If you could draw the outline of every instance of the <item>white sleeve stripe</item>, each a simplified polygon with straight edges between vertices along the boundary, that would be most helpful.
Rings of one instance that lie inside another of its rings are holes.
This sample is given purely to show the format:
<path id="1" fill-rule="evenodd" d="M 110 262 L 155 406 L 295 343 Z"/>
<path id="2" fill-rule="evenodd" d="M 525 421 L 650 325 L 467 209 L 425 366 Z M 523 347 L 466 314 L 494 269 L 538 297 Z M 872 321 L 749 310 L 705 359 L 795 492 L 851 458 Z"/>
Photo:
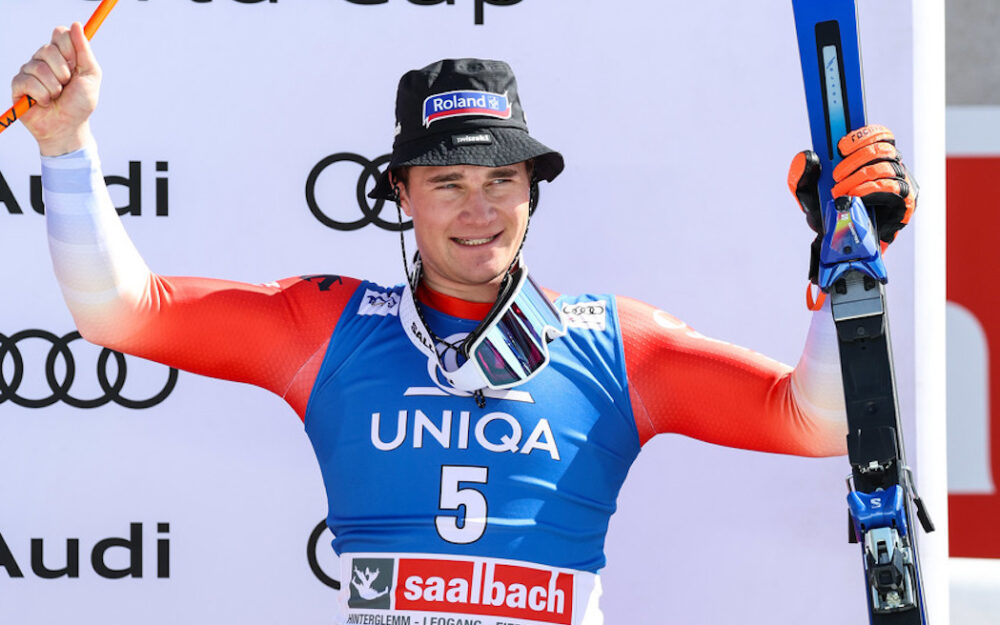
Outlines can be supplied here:
<path id="1" fill-rule="evenodd" d="M 57 220 L 51 220 L 49 224 L 48 235 L 50 242 L 56 242 L 68 245 L 94 245 L 98 242 L 97 233 L 92 229 L 87 227 L 92 220 L 92 216 L 88 214 L 75 215 L 62 213 Z"/>
<path id="2" fill-rule="evenodd" d="M 43 163 L 42 170 L 43 190 L 60 193 L 92 193 L 99 185 L 94 184 L 95 173 L 87 166 L 79 168 L 80 162 L 77 168 L 51 168 Z"/>
<path id="3" fill-rule="evenodd" d="M 118 262 L 120 258 L 112 260 L 113 253 L 94 244 L 68 244 L 49 238 L 50 251 L 53 258 L 56 276 L 61 285 L 76 290 L 91 292 L 115 288 L 125 292 L 135 290 L 125 287 L 130 283 L 145 284 L 145 275 L 148 271 L 139 257 L 134 260 L 131 269 L 126 263 Z M 103 267 L 104 271 L 95 271 L 94 267 Z"/>
<path id="4" fill-rule="evenodd" d="M 79 329 L 87 338 L 99 342 L 111 340 L 130 330 L 121 324 L 108 323 L 141 303 L 150 281 L 151 273 L 129 238 L 113 204 L 104 182 L 95 145 L 82 150 L 58 157 L 43 157 L 42 178 L 48 238 L 55 274 Z"/>
<path id="5" fill-rule="evenodd" d="M 73 302 L 72 308 L 91 308 L 96 309 L 105 307 L 115 301 L 121 294 L 117 288 L 112 288 L 101 290 L 95 290 L 91 291 L 74 289 L 63 284 L 62 289 L 63 295 L 67 302 Z"/>

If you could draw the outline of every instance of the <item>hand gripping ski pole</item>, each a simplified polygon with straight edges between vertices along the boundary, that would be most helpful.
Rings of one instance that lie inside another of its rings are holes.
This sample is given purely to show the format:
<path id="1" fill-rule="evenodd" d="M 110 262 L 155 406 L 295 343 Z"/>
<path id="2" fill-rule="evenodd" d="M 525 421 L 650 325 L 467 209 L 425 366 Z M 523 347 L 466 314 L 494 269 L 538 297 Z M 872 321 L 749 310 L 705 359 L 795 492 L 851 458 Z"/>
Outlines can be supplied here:
<path id="1" fill-rule="evenodd" d="M 849 460 L 852 472 L 848 480 L 851 541 L 862 544 L 868 609 L 871 625 L 928 625 L 912 508 L 926 531 L 934 529 L 915 490 L 911 472 L 906 463 L 896 393 L 884 285 L 888 279 L 881 256 L 874 215 L 858 197 L 831 198 L 833 168 L 840 159 L 836 144 L 841 137 L 866 125 L 865 106 L 855 0 L 792 0 L 813 145 L 823 168 L 819 184 L 824 230 L 819 269 L 819 287 L 829 295 L 837 332 L 847 412 Z"/>
<path id="2" fill-rule="evenodd" d="M 84 27 L 84 33 L 88 40 L 92 38 L 107 16 L 117 2 L 117 0 L 102 0 Z M 5 112 L 0 118 L 0 133 L 1 133 L 16 122 L 25 112 L 35 104 L 34 100 L 27 96 L 23 96 L 16 104 Z"/>

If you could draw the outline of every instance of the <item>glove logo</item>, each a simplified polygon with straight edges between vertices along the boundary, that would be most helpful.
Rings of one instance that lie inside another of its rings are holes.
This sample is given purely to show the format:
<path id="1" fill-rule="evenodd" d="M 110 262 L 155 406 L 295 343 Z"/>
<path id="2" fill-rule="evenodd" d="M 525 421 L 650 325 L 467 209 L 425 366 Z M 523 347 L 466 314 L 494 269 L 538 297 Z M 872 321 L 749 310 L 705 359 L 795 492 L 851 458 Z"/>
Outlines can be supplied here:
<path id="1" fill-rule="evenodd" d="M 398 232 L 413 228 L 412 221 L 405 221 L 401 224 L 397 221 L 385 220 L 380 216 L 385 204 L 384 198 L 370 201 L 367 195 L 370 181 L 374 184 L 382 169 L 391 159 L 391 155 L 385 154 L 372 161 L 356 153 L 340 152 L 326 157 L 314 166 L 307 178 L 305 192 L 307 205 L 314 216 L 327 227 L 342 231 L 352 231 L 360 229 L 371 223 L 384 230 Z M 334 219 L 324 212 L 317 199 L 317 185 L 322 174 L 330 167 L 340 162 L 350 162 L 361 166 L 362 170 L 355 186 L 355 199 L 362 214 L 361 218 L 351 221 Z"/>
<path id="2" fill-rule="evenodd" d="M 96 408 L 112 402 L 127 408 L 138 409 L 150 408 L 163 402 L 171 393 L 177 382 L 178 370 L 171 368 L 162 389 L 146 399 L 132 399 L 121 394 L 127 379 L 127 361 L 122 353 L 103 348 L 97 358 L 96 377 L 103 394 L 86 399 L 70 394 L 77 374 L 77 361 L 69 345 L 82 337 L 77 330 L 60 337 L 48 331 L 37 329 L 22 330 L 9 336 L 0 333 L 0 404 L 6 401 L 25 408 L 43 408 L 61 401 L 75 408 Z M 50 395 L 38 398 L 28 397 L 18 393 L 25 379 L 25 355 L 18 346 L 28 339 L 38 339 L 49 342 L 51 346 L 45 358 L 44 378 L 51 391 Z M 113 357 L 116 367 L 110 369 L 108 364 Z M 61 377 L 57 365 L 61 359 Z"/>

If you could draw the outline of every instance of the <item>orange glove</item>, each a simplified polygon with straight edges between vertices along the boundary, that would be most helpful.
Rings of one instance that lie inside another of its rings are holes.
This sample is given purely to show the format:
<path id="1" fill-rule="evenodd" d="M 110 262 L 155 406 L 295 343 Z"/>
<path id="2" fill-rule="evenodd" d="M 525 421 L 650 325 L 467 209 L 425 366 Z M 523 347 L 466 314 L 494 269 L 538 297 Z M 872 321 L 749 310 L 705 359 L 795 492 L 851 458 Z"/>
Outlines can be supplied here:
<path id="1" fill-rule="evenodd" d="M 907 224 L 916 206 L 918 187 L 909 174 L 896 148 L 893 134 L 882 125 L 868 125 L 852 132 L 840 139 L 837 148 L 843 158 L 833 171 L 835 184 L 832 190 L 832 197 L 847 195 L 860 197 L 866 206 L 875 210 L 879 237 L 884 246 L 894 240 L 897 232 Z M 789 170 L 788 185 L 805 215 L 809 226 L 818 234 L 812 244 L 809 278 L 814 284 L 817 278 L 819 255 L 823 232 L 820 200 L 816 183 L 820 175 L 820 160 L 814 151 L 805 150 L 794 157 Z"/>
<path id="2" fill-rule="evenodd" d="M 895 239 L 896 233 L 908 223 L 916 207 L 919 188 L 904 165 L 896 148 L 894 136 L 888 128 L 880 125 L 869 125 L 848 134 L 838 142 L 838 150 L 844 158 L 833 170 L 835 185 L 832 190 L 833 198 L 845 195 L 860 197 L 866 206 L 875 209 L 879 235 L 883 242 L 890 243 Z"/>

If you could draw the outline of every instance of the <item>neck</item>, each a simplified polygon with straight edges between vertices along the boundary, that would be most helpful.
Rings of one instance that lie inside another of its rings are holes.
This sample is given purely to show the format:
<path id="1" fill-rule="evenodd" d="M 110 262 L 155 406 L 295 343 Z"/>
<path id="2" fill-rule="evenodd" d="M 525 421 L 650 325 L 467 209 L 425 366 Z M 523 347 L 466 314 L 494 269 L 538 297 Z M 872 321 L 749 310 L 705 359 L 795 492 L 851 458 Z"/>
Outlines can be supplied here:
<path id="1" fill-rule="evenodd" d="M 499 290 L 499 286 L 503 278 L 502 275 L 486 283 L 473 285 L 459 284 L 440 280 L 428 275 L 426 271 L 421 276 L 420 285 L 427 288 L 436 293 L 469 302 L 492 304 L 496 300 Z"/>
<path id="2" fill-rule="evenodd" d="M 451 279 L 429 267 L 425 264 L 421 264 L 419 271 L 419 287 L 425 287 L 438 294 L 472 303 L 481 303 L 491 305 L 496 302 L 501 284 L 509 272 L 506 270 L 484 283 L 470 284 Z M 523 262 L 519 259 L 508 271 L 513 271 Z"/>
<path id="3" fill-rule="evenodd" d="M 415 294 L 420 303 L 455 317 L 474 320 L 481 320 L 486 317 L 493 305 L 493 301 L 484 302 L 472 301 L 463 298 L 438 291 L 424 281 L 420 281 Z M 494 302 L 496 296 L 494 292 Z"/>

